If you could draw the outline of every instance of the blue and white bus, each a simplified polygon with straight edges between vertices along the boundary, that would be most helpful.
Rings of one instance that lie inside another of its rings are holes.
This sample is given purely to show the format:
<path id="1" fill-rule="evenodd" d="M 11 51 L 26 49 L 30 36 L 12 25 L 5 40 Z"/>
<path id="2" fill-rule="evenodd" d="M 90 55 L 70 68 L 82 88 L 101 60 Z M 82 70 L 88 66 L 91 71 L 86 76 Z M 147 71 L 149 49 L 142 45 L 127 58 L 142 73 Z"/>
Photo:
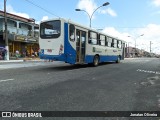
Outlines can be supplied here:
<path id="1" fill-rule="evenodd" d="M 40 59 L 59 61 L 63 61 L 70 64 L 92 64 L 97 67 L 99 63 L 105 62 L 114 61 L 118 64 L 124 57 L 125 42 L 124 41 L 119 39 L 97 31 L 93 29 L 77 24 L 69 20 L 67 20 L 60 18 L 56 18 L 58 19 L 55 19 L 44 21 L 40 23 L 40 34 L 39 38 L 40 52 Z"/>

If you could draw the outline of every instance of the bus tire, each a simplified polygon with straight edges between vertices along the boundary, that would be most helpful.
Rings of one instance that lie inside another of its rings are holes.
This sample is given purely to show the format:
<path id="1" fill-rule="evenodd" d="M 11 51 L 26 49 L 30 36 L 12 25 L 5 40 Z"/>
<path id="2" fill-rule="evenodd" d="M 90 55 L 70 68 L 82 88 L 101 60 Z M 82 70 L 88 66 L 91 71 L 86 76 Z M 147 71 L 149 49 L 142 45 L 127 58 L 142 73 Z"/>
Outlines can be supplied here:
<path id="1" fill-rule="evenodd" d="M 116 63 L 120 63 L 120 57 L 119 55 L 116 61 Z"/>
<path id="2" fill-rule="evenodd" d="M 99 65 L 99 56 L 97 55 L 95 55 L 93 61 L 93 66 L 95 66 L 95 67 Z"/>

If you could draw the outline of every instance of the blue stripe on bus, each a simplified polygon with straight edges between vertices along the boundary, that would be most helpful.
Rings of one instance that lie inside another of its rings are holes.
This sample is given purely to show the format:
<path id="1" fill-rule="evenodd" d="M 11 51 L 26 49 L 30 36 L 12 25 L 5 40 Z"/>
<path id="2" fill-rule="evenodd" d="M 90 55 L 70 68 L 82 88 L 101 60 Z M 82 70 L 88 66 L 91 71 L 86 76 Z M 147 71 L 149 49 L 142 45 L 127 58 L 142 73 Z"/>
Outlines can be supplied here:
<path id="1" fill-rule="evenodd" d="M 40 59 L 54 60 L 57 61 L 65 61 L 65 55 L 64 54 L 58 55 L 46 55 L 41 53 L 40 55 Z"/>
<path id="2" fill-rule="evenodd" d="M 69 35 L 68 27 L 68 23 L 64 23 L 64 53 L 66 56 L 65 62 L 72 64 L 75 64 L 76 62 L 76 51 L 70 44 L 68 39 L 69 39 L 68 33 Z"/>
<path id="3" fill-rule="evenodd" d="M 118 58 L 118 56 L 101 56 L 100 54 L 100 58 L 99 62 L 105 62 L 116 61 Z M 85 58 L 85 62 L 88 63 L 93 63 L 94 56 L 92 55 L 87 55 Z"/>

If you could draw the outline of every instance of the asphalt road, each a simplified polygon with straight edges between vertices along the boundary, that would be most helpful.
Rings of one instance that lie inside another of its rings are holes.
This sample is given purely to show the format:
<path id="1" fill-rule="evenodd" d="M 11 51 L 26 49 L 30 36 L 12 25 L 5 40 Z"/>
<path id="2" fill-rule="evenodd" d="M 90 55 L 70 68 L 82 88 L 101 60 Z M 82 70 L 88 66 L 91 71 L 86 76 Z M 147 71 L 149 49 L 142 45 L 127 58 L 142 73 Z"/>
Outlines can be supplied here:
<path id="1" fill-rule="evenodd" d="M 160 111 L 160 59 L 154 58 L 138 58 L 136 59 L 127 59 L 123 61 L 119 64 L 113 63 L 108 63 L 102 64 L 97 67 L 93 67 L 86 65 L 71 65 L 59 62 L 48 63 L 42 62 L 32 62 L 16 63 L 0 64 L 0 111 Z M 123 119 L 130 120 L 134 120 L 135 118 L 110 118 L 102 117 L 100 118 L 47 118 L 45 119 L 68 120 L 72 119 L 75 120 L 91 120 L 119 120 Z M 144 119 L 154 120 L 160 120 L 160 118 L 156 118 L 148 117 Z M 144 118 L 136 118 L 143 120 Z"/>

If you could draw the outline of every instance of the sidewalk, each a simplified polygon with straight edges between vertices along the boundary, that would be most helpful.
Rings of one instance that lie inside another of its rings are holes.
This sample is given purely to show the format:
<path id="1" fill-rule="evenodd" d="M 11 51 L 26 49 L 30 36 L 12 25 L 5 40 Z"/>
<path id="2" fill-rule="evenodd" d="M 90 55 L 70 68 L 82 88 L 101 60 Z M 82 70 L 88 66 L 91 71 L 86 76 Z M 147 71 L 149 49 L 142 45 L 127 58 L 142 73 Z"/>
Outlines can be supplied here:
<path id="1" fill-rule="evenodd" d="M 0 63 L 15 63 L 22 62 L 33 61 L 37 62 L 35 61 L 43 61 L 39 59 L 41 58 L 18 58 L 17 60 L 13 59 L 7 60 L 0 60 Z"/>

